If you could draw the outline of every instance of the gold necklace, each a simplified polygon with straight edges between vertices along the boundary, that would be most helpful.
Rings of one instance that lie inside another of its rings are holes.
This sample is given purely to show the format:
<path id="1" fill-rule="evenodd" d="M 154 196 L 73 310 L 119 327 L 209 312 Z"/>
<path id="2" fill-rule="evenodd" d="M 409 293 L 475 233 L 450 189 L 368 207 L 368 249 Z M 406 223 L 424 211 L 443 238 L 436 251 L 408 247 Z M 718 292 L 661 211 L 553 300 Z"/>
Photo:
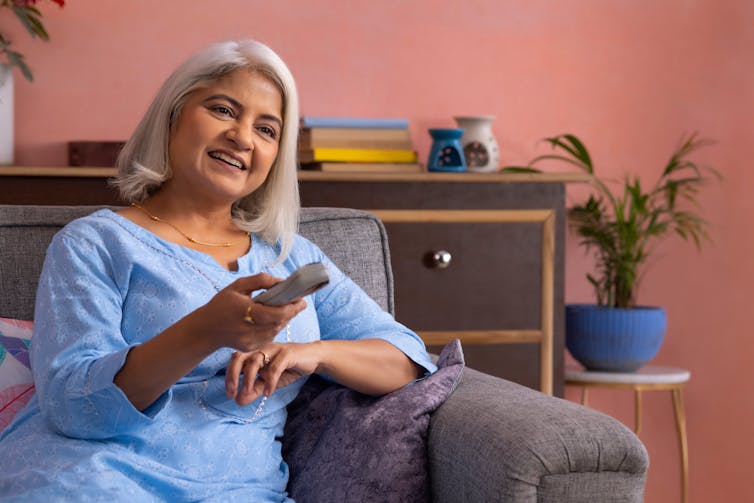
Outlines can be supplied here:
<path id="1" fill-rule="evenodd" d="M 240 240 L 232 242 L 212 243 L 199 241 L 191 237 L 186 234 L 173 224 L 152 214 L 139 204 L 131 203 L 131 206 L 140 210 L 148 216 L 151 220 L 168 225 L 171 227 L 184 237 L 190 242 L 198 245 L 214 247 L 230 247 L 240 243 L 248 239 L 249 233 L 245 232 L 245 237 Z"/>

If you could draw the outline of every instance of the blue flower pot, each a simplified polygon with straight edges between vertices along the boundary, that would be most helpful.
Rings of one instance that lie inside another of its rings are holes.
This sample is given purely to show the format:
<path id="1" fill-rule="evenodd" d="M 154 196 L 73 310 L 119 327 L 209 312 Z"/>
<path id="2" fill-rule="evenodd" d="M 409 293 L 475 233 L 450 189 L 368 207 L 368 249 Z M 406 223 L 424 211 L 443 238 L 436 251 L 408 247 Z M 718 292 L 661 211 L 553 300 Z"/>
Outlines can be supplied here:
<path id="1" fill-rule="evenodd" d="M 589 370 L 624 372 L 635 371 L 655 357 L 664 339 L 667 323 L 665 309 L 658 307 L 610 308 L 587 304 L 566 305 L 566 345 L 572 356 Z"/>

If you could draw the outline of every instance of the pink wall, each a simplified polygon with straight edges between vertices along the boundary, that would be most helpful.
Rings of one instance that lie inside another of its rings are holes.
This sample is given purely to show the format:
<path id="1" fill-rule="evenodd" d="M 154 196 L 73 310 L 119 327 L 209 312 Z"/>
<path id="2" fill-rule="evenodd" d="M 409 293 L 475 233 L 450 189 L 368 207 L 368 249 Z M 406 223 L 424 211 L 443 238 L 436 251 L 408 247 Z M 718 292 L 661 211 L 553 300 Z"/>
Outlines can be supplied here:
<path id="1" fill-rule="evenodd" d="M 269 44 L 287 60 L 298 79 L 304 115 L 407 116 L 422 161 L 429 150 L 428 127 L 453 125 L 451 117 L 458 114 L 496 114 L 495 126 L 504 164 L 523 163 L 536 153 L 540 137 L 565 132 L 578 133 L 590 148 L 601 173 L 619 176 L 627 170 L 653 178 L 682 134 L 697 130 L 719 142 L 700 157 L 723 172 L 727 182 L 702 194 L 704 212 L 713 225 L 714 243 L 697 254 L 692 247 L 674 240 L 664 243 L 643 285 L 641 302 L 666 306 L 670 317 L 667 339 L 655 363 L 690 368 L 693 378 L 686 392 L 691 469 L 691 502 L 753 500 L 748 464 L 754 448 L 752 383 L 754 379 L 754 321 L 746 315 L 750 288 L 754 281 L 754 233 L 750 232 L 754 198 L 750 197 L 754 92 L 754 3 L 743 0 L 552 0 L 380 1 L 259 2 L 248 0 L 70 0 L 64 9 L 48 3 L 41 5 L 52 43 L 31 42 L 8 17 L 0 18 L 0 29 L 13 33 L 36 74 L 34 85 L 17 78 L 16 107 L 17 165 L 59 165 L 66 162 L 65 143 L 70 140 L 113 140 L 127 137 L 163 78 L 183 57 L 212 41 L 235 37 L 254 37 Z M 670 397 L 652 392 L 645 398 L 644 440 L 652 457 L 646 502 L 678 501 L 678 459 Z M 567 249 L 567 301 L 591 300 L 582 251 L 571 240 Z M 592 393 L 592 405 L 631 424 L 631 395 L 618 392 Z M 568 189 L 572 197 L 583 193 L 583 186 Z"/>

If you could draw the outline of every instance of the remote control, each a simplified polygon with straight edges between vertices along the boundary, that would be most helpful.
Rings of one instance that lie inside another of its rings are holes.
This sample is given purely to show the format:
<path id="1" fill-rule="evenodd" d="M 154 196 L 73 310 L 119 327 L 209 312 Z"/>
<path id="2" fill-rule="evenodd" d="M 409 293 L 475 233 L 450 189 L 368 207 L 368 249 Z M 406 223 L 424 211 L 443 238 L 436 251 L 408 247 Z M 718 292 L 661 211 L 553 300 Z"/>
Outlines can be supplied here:
<path id="1" fill-rule="evenodd" d="M 329 283 L 329 277 L 326 266 L 319 262 L 305 265 L 296 270 L 286 279 L 275 285 L 266 291 L 259 294 L 252 298 L 253 301 L 259 303 L 271 306 L 277 306 L 285 304 L 310 294 Z"/>

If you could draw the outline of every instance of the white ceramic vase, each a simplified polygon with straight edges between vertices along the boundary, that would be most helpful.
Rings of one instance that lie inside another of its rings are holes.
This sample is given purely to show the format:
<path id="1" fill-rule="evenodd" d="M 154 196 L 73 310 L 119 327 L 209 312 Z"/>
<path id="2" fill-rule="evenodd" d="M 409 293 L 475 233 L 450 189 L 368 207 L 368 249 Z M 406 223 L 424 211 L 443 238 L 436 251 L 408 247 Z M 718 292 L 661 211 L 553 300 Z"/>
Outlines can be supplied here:
<path id="1" fill-rule="evenodd" d="M 0 64 L 0 165 L 13 165 L 14 157 L 14 92 L 12 68 L 6 64 Z"/>
<path id="2" fill-rule="evenodd" d="M 458 116 L 454 118 L 459 128 L 463 128 L 464 132 L 461 139 L 467 170 L 477 172 L 496 172 L 499 168 L 499 150 L 497 141 L 492 130 L 492 123 L 496 117 L 492 116 Z"/>

